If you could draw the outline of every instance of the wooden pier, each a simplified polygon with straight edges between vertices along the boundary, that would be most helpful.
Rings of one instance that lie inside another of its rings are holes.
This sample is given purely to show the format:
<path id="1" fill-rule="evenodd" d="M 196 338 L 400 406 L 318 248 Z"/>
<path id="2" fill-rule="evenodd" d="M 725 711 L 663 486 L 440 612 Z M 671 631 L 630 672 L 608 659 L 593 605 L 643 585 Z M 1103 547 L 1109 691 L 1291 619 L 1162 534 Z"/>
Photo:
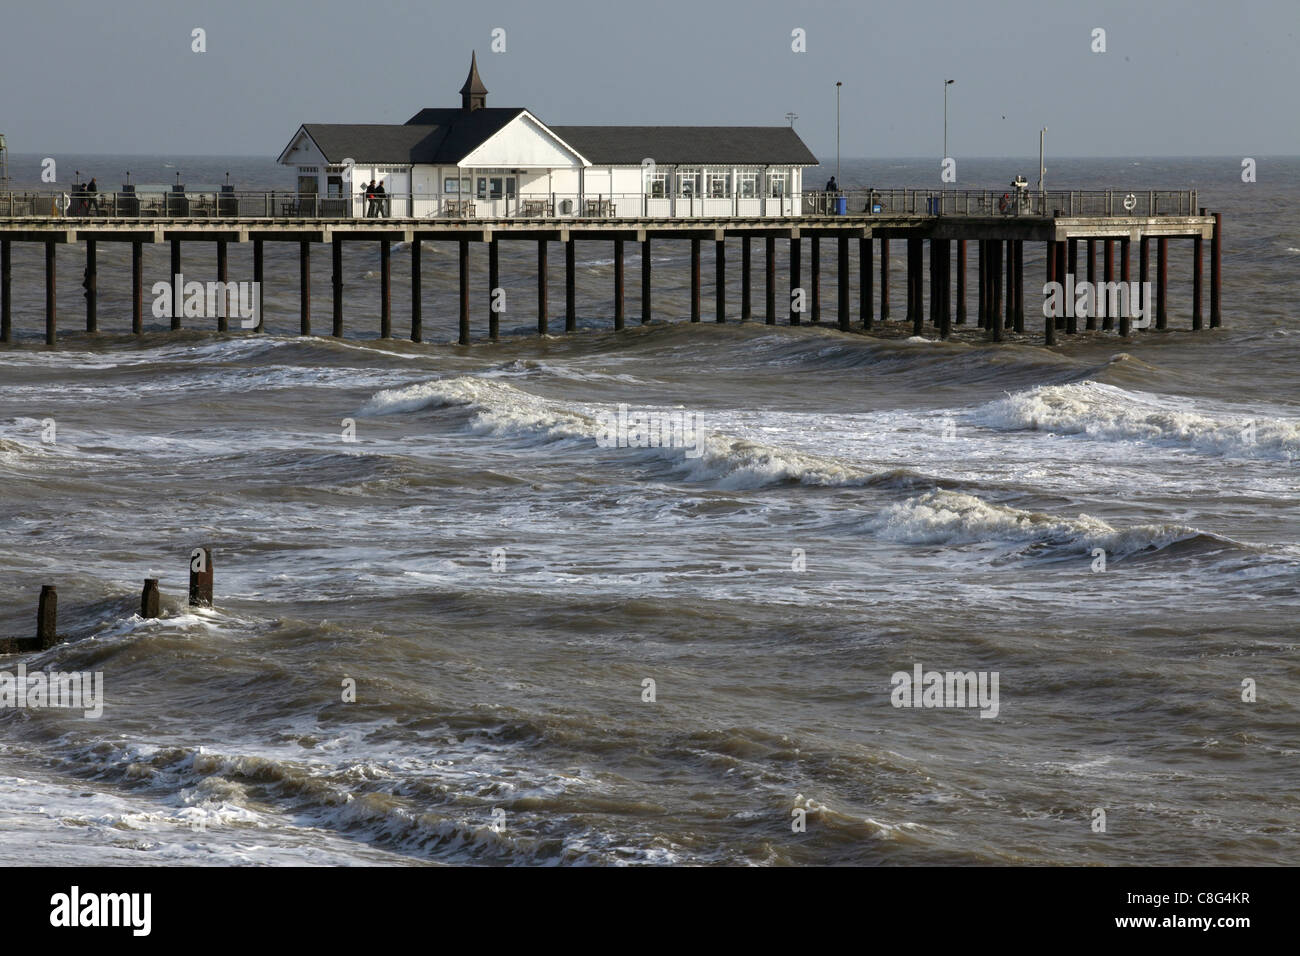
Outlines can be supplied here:
<path id="1" fill-rule="evenodd" d="M 715 242 L 714 320 L 726 323 L 726 241 L 741 239 L 741 321 L 757 320 L 751 291 L 753 239 L 763 240 L 763 322 L 821 320 L 822 240 L 833 240 L 839 330 L 870 329 L 891 318 L 889 275 L 892 242 L 902 241 L 907 263 L 905 319 L 916 336 L 925 333 L 924 245 L 929 243 L 929 322 L 942 338 L 967 322 L 968 243 L 974 243 L 978 259 L 975 323 L 994 342 L 1039 320 L 1025 312 L 1024 243 L 1044 243 L 1047 283 L 1077 276 L 1080 241 L 1084 242 L 1086 281 L 1096 282 L 1099 249 L 1103 282 L 1115 282 L 1114 257 L 1118 245 L 1120 282 L 1130 282 L 1132 245 L 1138 244 L 1139 282 L 1150 282 L 1149 241 L 1156 240 L 1153 329 L 1170 328 L 1166 305 L 1170 239 L 1188 239 L 1192 263 L 1191 330 L 1203 328 L 1202 241 L 1210 240 L 1209 326 L 1221 326 L 1221 216 L 1195 206 L 1195 192 L 1126 194 L 1113 190 L 1020 196 L 1012 209 L 992 191 L 869 190 L 847 195 L 848 214 L 717 218 L 530 218 L 478 219 L 300 218 L 242 215 L 248 204 L 234 199 L 226 217 L 111 215 L 92 218 L 6 214 L 4 198 L 0 196 L 0 343 L 13 341 L 11 244 L 42 243 L 45 254 L 45 342 L 57 345 L 56 252 L 58 245 L 85 245 L 86 332 L 100 331 L 97 312 L 99 243 L 131 243 L 132 332 L 143 331 L 143 245 L 169 243 L 171 275 L 184 273 L 184 243 L 216 243 L 212 280 L 228 282 L 228 244 L 253 243 L 253 282 L 263 281 L 265 242 L 299 244 L 300 334 L 313 335 L 310 260 L 313 245 L 328 244 L 331 256 L 332 336 L 343 336 L 342 277 L 345 243 L 372 243 L 380 246 L 380 338 L 392 337 L 391 252 L 393 242 L 408 243 L 411 260 L 411 341 L 423 340 L 421 258 L 424 242 L 449 242 L 458 246 L 459 344 L 468 345 L 473 337 L 469 282 L 471 249 L 487 246 L 490 291 L 499 288 L 499 242 L 536 242 L 537 328 L 540 335 L 553 331 L 548 294 L 549 245 L 564 246 L 565 292 L 564 332 L 575 331 L 575 243 L 588 241 L 614 243 L 612 327 L 621 330 L 626 323 L 624 257 L 628 241 L 641 248 L 641 323 L 653 319 L 651 243 L 690 243 L 690 321 L 702 321 L 700 243 Z M 775 290 L 777 241 L 789 243 L 791 287 L 804 301 L 778 307 Z M 1080 330 L 1075 316 L 1045 316 L 1036 308 L 1048 346 Z M 1085 330 L 1133 332 L 1130 315 L 1087 316 Z M 860 280 L 856 315 L 849 292 L 855 249 Z M 499 338 L 499 316 L 494 305 L 484 322 L 490 342 Z M 803 288 L 802 271 L 804 239 L 810 255 L 811 287 Z M 229 331 L 228 315 L 214 318 L 216 331 Z M 182 329 L 185 320 L 173 310 L 171 329 Z M 808 201 L 804 206 L 827 211 L 829 204 Z"/>

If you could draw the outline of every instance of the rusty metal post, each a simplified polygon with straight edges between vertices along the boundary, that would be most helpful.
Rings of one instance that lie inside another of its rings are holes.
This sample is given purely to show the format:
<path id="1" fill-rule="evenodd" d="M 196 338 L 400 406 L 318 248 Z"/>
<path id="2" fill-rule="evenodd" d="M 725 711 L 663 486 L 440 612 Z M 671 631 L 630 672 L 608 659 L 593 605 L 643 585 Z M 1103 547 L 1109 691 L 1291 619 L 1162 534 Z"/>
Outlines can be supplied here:
<path id="1" fill-rule="evenodd" d="M 1056 282 L 1056 250 L 1057 242 L 1053 240 L 1048 240 L 1045 245 L 1046 283 Z M 1056 323 L 1054 316 L 1046 314 L 1048 310 L 1044 307 L 1045 345 L 1050 346 L 1055 345 L 1056 339 L 1055 335 Z"/>
<path id="2" fill-rule="evenodd" d="M 264 252 L 262 239 L 253 239 L 253 248 L 254 281 L 256 285 L 258 300 L 258 324 L 256 328 L 256 332 L 263 332 L 265 327 L 264 290 L 263 280 L 264 276 Z"/>
<path id="3" fill-rule="evenodd" d="M 192 550 L 190 557 L 189 606 L 209 607 L 213 606 L 213 566 L 211 549 L 205 547 L 199 547 Z"/>
<path id="4" fill-rule="evenodd" d="M 1193 292 L 1192 325 L 1193 331 L 1201 331 L 1203 326 L 1202 311 L 1203 277 L 1203 238 L 1198 234 L 1193 239 Z"/>
<path id="5" fill-rule="evenodd" d="M 874 275 L 873 240 L 869 237 L 860 237 L 858 241 L 860 282 L 859 293 L 859 306 L 864 330 L 872 330 L 874 323 Z"/>
<path id="6" fill-rule="evenodd" d="M 1015 276 L 1014 282 L 1015 310 L 1014 330 L 1018 333 L 1025 333 L 1025 325 L 1024 286 L 1023 269 L 1023 240 L 1017 238 L 1014 242 Z"/>
<path id="7" fill-rule="evenodd" d="M 38 603 L 37 625 L 35 640 L 38 649 L 45 649 L 54 645 L 57 641 L 57 590 L 55 585 L 43 585 L 41 591 Z"/>
<path id="8" fill-rule="evenodd" d="M 46 286 L 45 307 L 46 329 L 46 345 L 52 347 L 56 345 L 57 333 L 57 313 L 56 302 L 57 294 L 56 271 L 56 243 L 46 240 L 45 245 L 45 270 Z"/>
<path id="9" fill-rule="evenodd" d="M 1115 240 L 1107 237 L 1104 241 L 1103 258 L 1103 282 L 1110 285 L 1114 280 L 1114 252 Z M 1101 328 L 1106 332 L 1114 329 L 1114 318 L 1107 308 L 1107 313 L 1102 319 Z M 1099 308 L 1101 297 L 1099 295 Z"/>
<path id="10" fill-rule="evenodd" d="M 160 605 L 159 578 L 146 578 L 144 582 L 141 597 L 140 617 L 147 619 L 152 619 L 160 617 Z"/>

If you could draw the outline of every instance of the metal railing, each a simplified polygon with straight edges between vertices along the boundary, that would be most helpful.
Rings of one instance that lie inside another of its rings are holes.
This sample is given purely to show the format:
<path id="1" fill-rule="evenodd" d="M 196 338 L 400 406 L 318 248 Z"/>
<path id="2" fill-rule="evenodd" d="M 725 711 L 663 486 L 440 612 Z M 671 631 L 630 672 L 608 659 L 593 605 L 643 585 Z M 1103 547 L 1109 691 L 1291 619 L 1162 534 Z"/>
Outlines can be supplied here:
<path id="1" fill-rule="evenodd" d="M 0 218 L 133 219 L 227 219 L 300 220 L 385 218 L 409 220 L 522 219 L 633 219 L 905 216 L 910 217 L 1111 217 L 1194 216 L 1198 213 L 1196 190 L 1071 190 L 1067 191 L 899 189 L 853 188 L 837 192 L 811 191 L 774 196 L 658 196 L 641 193 L 591 194 L 565 193 L 523 194 L 516 196 L 469 196 L 392 193 L 373 203 L 359 194 L 352 197 L 301 195 L 291 190 L 238 191 L 234 190 L 82 192 L 37 190 L 0 192 Z"/>

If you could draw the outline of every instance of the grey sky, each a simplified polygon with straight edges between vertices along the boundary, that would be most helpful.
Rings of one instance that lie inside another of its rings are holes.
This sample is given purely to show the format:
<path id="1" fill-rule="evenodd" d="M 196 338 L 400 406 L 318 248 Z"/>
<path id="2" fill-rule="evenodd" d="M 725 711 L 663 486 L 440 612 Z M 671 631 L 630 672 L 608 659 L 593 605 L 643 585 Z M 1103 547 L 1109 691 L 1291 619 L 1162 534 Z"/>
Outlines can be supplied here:
<path id="1" fill-rule="evenodd" d="M 493 106 L 523 106 L 553 124 L 783 124 L 786 111 L 798 112 L 797 129 L 815 153 L 835 155 L 835 81 L 842 80 L 842 155 L 872 157 L 941 155 L 944 78 L 955 78 L 949 101 L 949 153 L 956 157 L 1036 154 L 1038 127 L 1048 125 L 1050 151 L 1057 156 L 1198 155 L 1253 156 L 1300 154 L 1297 96 L 1300 0 L 1089 2 L 840 2 L 836 0 L 539 0 L 448 2 L 304 0 L 116 0 L 7 3 L 0 38 L 0 128 L 15 153 L 277 154 L 302 122 L 403 122 L 422 107 L 455 105 L 473 47 Z M 206 29 L 207 53 L 191 52 L 191 29 Z M 791 52 L 791 30 L 807 30 L 807 53 Z M 1106 29 L 1107 53 L 1091 53 L 1091 31 Z M 506 29 L 506 53 L 491 53 L 491 30 Z"/>

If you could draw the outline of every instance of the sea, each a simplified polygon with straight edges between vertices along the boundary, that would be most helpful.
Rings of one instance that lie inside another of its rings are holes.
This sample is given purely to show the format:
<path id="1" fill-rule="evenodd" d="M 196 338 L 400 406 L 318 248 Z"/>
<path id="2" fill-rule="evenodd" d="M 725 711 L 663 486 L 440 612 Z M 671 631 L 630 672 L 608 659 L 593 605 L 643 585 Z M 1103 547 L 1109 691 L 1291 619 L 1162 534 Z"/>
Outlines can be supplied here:
<path id="1" fill-rule="evenodd" d="M 267 243 L 264 334 L 190 318 L 180 333 L 152 313 L 151 283 L 168 278 L 167 245 L 145 246 L 145 334 L 131 335 L 129 245 L 99 243 L 99 333 L 84 333 L 81 246 L 58 249 L 59 347 L 44 348 L 44 251 L 13 243 L 14 344 L 0 347 L 0 637 L 31 637 L 42 585 L 57 585 L 60 644 L 0 658 L 0 863 L 71 865 L 1297 865 L 1300 848 L 1300 158 L 1258 156 L 1255 182 L 1243 182 L 1241 157 L 1048 160 L 1048 188 L 1198 189 L 1198 204 L 1223 214 L 1223 327 L 1208 328 L 1191 332 L 1192 241 L 1171 240 L 1168 331 L 1060 333 L 1056 347 L 1042 345 L 1043 244 L 1026 243 L 1027 333 L 994 346 L 969 321 L 948 340 L 904 322 L 905 255 L 893 244 L 891 318 L 866 334 L 857 325 L 857 248 L 853 247 L 853 333 L 837 331 L 834 242 L 823 244 L 822 323 L 788 326 L 788 243 L 777 242 L 778 324 L 764 324 L 762 243 L 754 245 L 754 319 L 740 323 L 740 240 L 728 246 L 728 323 L 713 322 L 713 243 L 704 243 L 704 322 L 689 320 L 689 242 L 654 241 L 653 321 L 640 324 L 640 246 L 627 243 L 627 329 L 613 332 L 613 250 L 606 240 L 577 244 L 577 332 L 563 333 L 563 250 L 551 245 L 551 335 L 537 335 L 534 242 L 501 242 L 501 341 L 488 342 L 487 251 L 471 247 L 473 344 L 457 346 L 456 245 L 424 242 L 424 343 L 409 342 L 410 256 L 393 247 L 393 339 L 379 339 L 379 244 L 351 241 L 344 249 L 344 337 L 330 339 L 330 261 L 321 245 L 312 259 L 316 336 L 299 336 L 298 245 Z M 292 175 L 267 157 L 61 156 L 63 180 L 211 183 L 292 190 Z M 937 161 L 843 159 L 844 187 L 938 185 Z M 50 671 L 103 680 L 98 707 L 25 706 Z M 1037 156 L 964 161 L 958 187 L 1002 188 L 1020 173 L 1036 184 Z M 191 553 L 211 548 L 215 606 L 188 606 Z M 216 278 L 213 243 L 185 244 L 186 278 Z M 230 244 L 230 279 L 252 280 L 251 244 Z M 162 617 L 139 616 L 144 579 L 160 579 Z M 16 185 L 39 184 L 41 156 L 12 157 Z"/>

